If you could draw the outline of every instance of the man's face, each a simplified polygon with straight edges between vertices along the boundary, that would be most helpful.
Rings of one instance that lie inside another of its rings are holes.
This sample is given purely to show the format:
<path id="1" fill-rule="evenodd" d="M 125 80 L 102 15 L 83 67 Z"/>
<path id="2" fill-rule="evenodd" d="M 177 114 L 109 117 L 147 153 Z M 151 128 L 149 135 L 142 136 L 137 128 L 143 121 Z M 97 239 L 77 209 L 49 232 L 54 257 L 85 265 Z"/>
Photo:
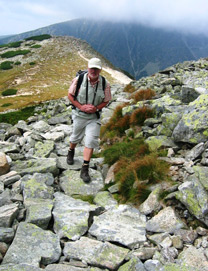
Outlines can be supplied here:
<path id="1" fill-rule="evenodd" d="M 98 78 L 101 71 L 100 69 L 96 68 L 88 68 L 88 73 L 90 78 L 95 80 L 96 79 Z"/>

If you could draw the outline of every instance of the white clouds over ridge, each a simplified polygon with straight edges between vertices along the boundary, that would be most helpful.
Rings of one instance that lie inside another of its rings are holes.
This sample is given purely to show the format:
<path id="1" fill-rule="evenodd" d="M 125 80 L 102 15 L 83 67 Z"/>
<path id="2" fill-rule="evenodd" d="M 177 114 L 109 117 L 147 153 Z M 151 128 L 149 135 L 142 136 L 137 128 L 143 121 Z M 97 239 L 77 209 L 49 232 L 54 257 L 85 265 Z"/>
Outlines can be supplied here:
<path id="1" fill-rule="evenodd" d="M 207 27 L 208 25 L 208 0 L 106 0 L 75 0 L 77 1 L 64 0 L 0 0 L 0 10 L 1 18 L 4 23 L 0 29 L 0 35 L 15 33 L 20 33 L 32 30 L 52 24 L 78 18 L 89 18 L 104 19 L 122 21 L 132 21 L 152 26 L 185 31 L 199 33 L 208 33 Z"/>

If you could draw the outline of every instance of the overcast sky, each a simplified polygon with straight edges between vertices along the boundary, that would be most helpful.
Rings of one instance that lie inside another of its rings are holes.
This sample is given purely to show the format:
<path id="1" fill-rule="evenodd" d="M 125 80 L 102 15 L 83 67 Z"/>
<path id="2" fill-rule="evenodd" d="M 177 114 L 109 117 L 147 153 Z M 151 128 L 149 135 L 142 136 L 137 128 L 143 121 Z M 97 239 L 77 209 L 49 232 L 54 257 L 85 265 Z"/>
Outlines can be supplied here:
<path id="1" fill-rule="evenodd" d="M 126 21 L 135 21 L 145 25 L 195 33 L 206 33 L 208 36 L 208 0 L 0 0 L 0 16 L 1 20 L 0 29 L 0 35 L 16 34 L 25 32 L 60 22 L 62 22 L 78 18 L 90 18 Z"/>

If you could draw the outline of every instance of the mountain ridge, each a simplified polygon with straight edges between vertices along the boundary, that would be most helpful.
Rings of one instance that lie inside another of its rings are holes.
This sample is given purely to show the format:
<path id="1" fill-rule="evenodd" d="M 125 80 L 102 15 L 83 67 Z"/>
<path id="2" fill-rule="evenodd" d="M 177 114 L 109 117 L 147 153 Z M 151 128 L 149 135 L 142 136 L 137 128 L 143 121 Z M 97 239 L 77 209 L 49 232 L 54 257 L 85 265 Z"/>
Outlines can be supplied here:
<path id="1" fill-rule="evenodd" d="M 122 23 L 124 22 L 115 23 L 108 21 L 100 21 L 85 19 L 77 19 L 52 25 L 24 33 L 14 36 L 6 41 L 12 41 L 24 38 L 28 36 L 47 33 L 52 35 L 63 36 L 73 36 L 86 41 L 97 51 L 111 62 L 114 66 L 126 71 L 137 79 L 142 77 L 151 75 L 158 71 L 175 64 L 181 62 L 188 60 L 196 60 L 202 57 L 208 56 L 208 38 L 201 35 L 197 35 L 185 34 L 174 31 L 169 31 L 157 28 L 153 28 L 133 23 Z M 0 44 L 4 41 L 0 40 Z"/>

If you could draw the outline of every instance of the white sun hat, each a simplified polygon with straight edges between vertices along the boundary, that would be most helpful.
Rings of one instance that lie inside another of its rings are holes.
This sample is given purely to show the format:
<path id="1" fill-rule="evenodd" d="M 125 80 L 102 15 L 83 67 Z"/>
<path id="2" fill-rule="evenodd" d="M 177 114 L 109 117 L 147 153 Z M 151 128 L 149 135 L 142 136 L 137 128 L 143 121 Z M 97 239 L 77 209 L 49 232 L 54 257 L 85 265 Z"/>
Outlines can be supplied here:
<path id="1" fill-rule="evenodd" d="M 91 58 L 88 63 L 88 68 L 95 68 L 102 69 L 102 64 L 100 59 L 98 58 Z"/>

